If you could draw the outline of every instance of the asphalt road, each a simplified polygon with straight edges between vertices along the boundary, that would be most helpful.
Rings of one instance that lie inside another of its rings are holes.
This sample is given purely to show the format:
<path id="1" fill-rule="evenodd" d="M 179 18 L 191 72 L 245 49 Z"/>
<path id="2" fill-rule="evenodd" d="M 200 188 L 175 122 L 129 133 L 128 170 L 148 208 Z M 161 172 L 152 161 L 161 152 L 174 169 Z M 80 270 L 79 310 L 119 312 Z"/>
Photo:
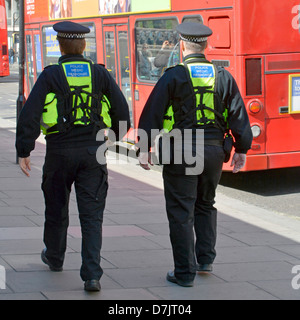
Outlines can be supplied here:
<path id="1" fill-rule="evenodd" d="M 239 199 L 239 200 L 283 214 L 292 215 L 300 219 L 300 167 L 295 168 L 287 168 L 264 171 L 249 172 L 234 174 L 225 171 L 222 176 L 218 191 L 223 193 L 235 199 Z"/>
<path id="2" fill-rule="evenodd" d="M 251 204 L 285 215 L 291 215 L 300 220 L 300 167 L 296 168 L 291 168 L 233 174 L 228 172 L 223 172 L 220 184 L 217 191 L 227 196 L 231 197 L 233 202 L 237 199 L 247 203 Z M 14 127 L 16 115 L 16 103 L 18 92 L 18 83 L 19 79 L 16 66 L 10 76 L 5 78 L 0 78 L 0 119 L 2 123 L 7 124 L 5 127 Z"/>

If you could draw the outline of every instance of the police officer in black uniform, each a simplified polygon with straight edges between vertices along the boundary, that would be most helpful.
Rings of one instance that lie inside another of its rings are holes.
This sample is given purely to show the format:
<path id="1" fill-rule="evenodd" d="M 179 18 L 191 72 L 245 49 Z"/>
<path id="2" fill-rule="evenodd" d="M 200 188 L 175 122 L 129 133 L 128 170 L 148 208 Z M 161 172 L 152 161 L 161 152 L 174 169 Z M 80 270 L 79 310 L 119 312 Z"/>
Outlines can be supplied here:
<path id="1" fill-rule="evenodd" d="M 140 164 L 144 169 L 149 170 L 151 161 L 146 145 L 153 146 L 155 137 L 151 133 L 151 129 L 166 130 L 172 132 L 175 128 L 182 131 L 182 140 L 185 145 L 184 129 L 192 130 L 192 142 L 193 152 L 197 152 L 196 135 L 199 129 L 204 130 L 204 167 L 203 172 L 188 174 L 186 170 L 189 164 L 182 161 L 182 164 L 175 163 L 174 159 L 164 165 L 163 172 L 166 206 L 170 229 L 170 236 L 173 252 L 175 268 L 167 273 L 167 280 L 182 286 L 191 287 L 197 271 L 212 271 L 212 264 L 215 258 L 216 228 L 217 211 L 214 206 L 215 192 L 220 179 L 224 160 L 231 151 L 230 144 L 233 140 L 229 134 L 229 128 L 233 135 L 235 152 L 231 164 L 235 173 L 241 170 L 245 164 L 247 151 L 251 148 L 252 134 L 247 113 L 237 85 L 231 74 L 223 68 L 217 68 L 205 58 L 204 51 L 207 46 L 207 39 L 212 33 L 211 29 L 199 23 L 186 22 L 177 27 L 181 40 L 181 47 L 184 58 L 183 63 L 167 70 L 156 85 L 149 98 L 142 113 L 139 124 L 139 130 L 143 129 L 148 135 L 147 143 L 140 141 L 139 145 L 141 152 L 139 156 Z M 195 244 L 193 228 L 196 236 Z"/>
<path id="2" fill-rule="evenodd" d="M 40 135 L 40 125 L 46 137 L 47 150 L 43 172 L 42 189 L 44 193 L 46 209 L 45 213 L 44 242 L 46 247 L 42 252 L 42 261 L 48 265 L 52 271 L 62 271 L 66 248 L 67 232 L 69 219 L 68 214 L 69 197 L 73 182 L 75 186 L 82 236 L 82 264 L 80 272 L 81 278 L 85 282 L 84 287 L 86 291 L 99 291 L 101 287 L 99 281 L 103 273 L 100 263 L 100 253 L 102 242 L 102 230 L 103 214 L 108 187 L 106 162 L 102 159 L 99 164 L 96 158 L 97 150 L 105 141 L 96 141 L 96 136 L 100 129 L 110 127 L 115 134 L 117 140 L 123 138 L 130 126 L 130 122 L 128 106 L 124 96 L 115 82 L 103 65 L 95 64 L 91 61 L 84 58 L 83 54 L 86 44 L 84 35 L 91 31 L 82 25 L 67 21 L 54 24 L 62 55 L 59 60 L 58 64 L 46 67 L 39 77 L 28 98 L 21 112 L 17 126 L 16 147 L 22 171 L 29 177 L 30 165 L 30 154 L 35 146 L 35 141 Z M 119 126 L 119 121 L 123 121 L 123 126 Z"/>

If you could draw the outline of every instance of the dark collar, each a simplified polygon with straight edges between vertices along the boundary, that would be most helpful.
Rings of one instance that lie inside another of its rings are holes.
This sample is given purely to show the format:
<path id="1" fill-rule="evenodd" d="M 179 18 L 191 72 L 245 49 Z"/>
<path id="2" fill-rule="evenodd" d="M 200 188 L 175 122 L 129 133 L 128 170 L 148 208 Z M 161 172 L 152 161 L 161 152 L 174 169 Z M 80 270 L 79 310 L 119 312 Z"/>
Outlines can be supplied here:
<path id="1" fill-rule="evenodd" d="M 59 62 L 64 62 L 68 60 L 78 61 L 79 59 L 79 61 L 82 60 L 87 60 L 82 56 L 84 55 L 64 55 L 59 58 Z"/>
<path id="2" fill-rule="evenodd" d="M 191 54 L 185 57 L 184 60 L 185 61 L 189 59 L 194 58 L 206 60 L 205 55 L 203 54 L 198 54 L 194 53 L 196 54 Z"/>

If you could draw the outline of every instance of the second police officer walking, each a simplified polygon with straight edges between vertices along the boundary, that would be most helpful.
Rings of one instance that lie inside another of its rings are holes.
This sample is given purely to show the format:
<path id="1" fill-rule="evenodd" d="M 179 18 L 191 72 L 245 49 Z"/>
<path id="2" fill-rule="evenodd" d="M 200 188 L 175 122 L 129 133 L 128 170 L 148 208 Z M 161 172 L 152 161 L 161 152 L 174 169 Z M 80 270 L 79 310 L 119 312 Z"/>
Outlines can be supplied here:
<path id="1" fill-rule="evenodd" d="M 28 98 L 21 112 L 18 122 L 16 144 L 20 167 L 25 174 L 29 177 L 30 165 L 30 153 L 35 147 L 35 141 L 40 134 L 40 125 L 46 137 L 47 147 L 43 175 L 42 189 L 44 194 L 46 208 L 45 212 L 44 241 L 46 247 L 42 252 L 42 260 L 49 266 L 52 271 L 62 271 L 67 243 L 67 231 L 69 220 L 68 211 L 71 188 L 74 182 L 75 186 L 82 235 L 82 264 L 80 272 L 81 277 L 84 282 L 84 289 L 88 291 L 99 291 L 101 287 L 99 281 L 103 273 L 100 263 L 100 253 L 102 242 L 102 230 L 103 214 L 108 187 L 106 163 L 97 163 L 96 152 L 102 142 L 96 140 L 96 136 L 99 130 L 110 126 L 119 141 L 130 127 L 129 111 L 127 103 L 121 91 L 109 73 L 104 67 L 84 58 L 83 54 L 86 44 L 84 35 L 90 32 L 89 28 L 73 22 L 66 21 L 57 23 L 53 27 L 57 33 L 61 54 L 58 64 L 46 67 L 39 77 Z M 119 121 L 126 122 L 123 132 L 119 132 Z"/>
<path id="2" fill-rule="evenodd" d="M 183 63 L 168 69 L 157 83 L 150 96 L 142 113 L 139 124 L 139 129 L 146 131 L 148 138 L 148 147 L 153 146 L 155 137 L 151 136 L 152 129 L 171 131 L 175 128 L 181 130 L 192 129 L 192 142 L 193 152 L 196 147 L 195 142 L 196 129 L 204 129 L 204 168 L 201 174 L 186 175 L 186 164 L 164 164 L 163 171 L 164 189 L 174 261 L 174 270 L 167 272 L 167 280 L 182 286 L 192 286 L 197 271 L 212 271 L 212 265 L 216 256 L 215 246 L 216 240 L 217 210 L 214 206 L 216 189 L 221 176 L 223 163 L 232 149 L 226 145 L 232 141 L 228 133 L 229 128 L 234 137 L 234 147 L 235 151 L 231 165 L 234 173 L 240 171 L 245 165 L 247 151 L 251 148 L 252 134 L 247 113 L 237 85 L 231 74 L 222 67 L 215 68 L 205 57 L 204 52 L 207 46 L 207 38 L 212 34 L 212 30 L 206 26 L 198 23 L 188 22 L 180 24 L 177 28 L 181 39 L 181 47 L 184 59 Z M 139 156 L 140 164 L 144 169 L 149 170 L 150 156 L 141 143 L 141 152 Z M 225 148 L 230 150 L 224 150 L 224 140 L 226 144 Z M 196 241 L 193 234 L 195 229 Z"/>

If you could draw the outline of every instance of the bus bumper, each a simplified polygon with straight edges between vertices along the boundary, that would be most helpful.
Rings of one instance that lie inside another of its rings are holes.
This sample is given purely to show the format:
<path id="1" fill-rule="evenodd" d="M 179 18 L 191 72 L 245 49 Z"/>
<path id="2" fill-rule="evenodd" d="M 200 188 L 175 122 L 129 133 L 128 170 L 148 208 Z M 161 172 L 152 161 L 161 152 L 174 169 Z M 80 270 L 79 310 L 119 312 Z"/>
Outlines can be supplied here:
<path id="1" fill-rule="evenodd" d="M 282 153 L 267 154 L 257 155 L 247 155 L 247 159 L 245 167 L 240 171 L 255 171 L 273 169 L 293 167 L 300 167 L 300 151 L 296 152 Z M 232 171 L 232 167 L 230 166 L 232 159 L 223 166 L 223 171 Z"/>

